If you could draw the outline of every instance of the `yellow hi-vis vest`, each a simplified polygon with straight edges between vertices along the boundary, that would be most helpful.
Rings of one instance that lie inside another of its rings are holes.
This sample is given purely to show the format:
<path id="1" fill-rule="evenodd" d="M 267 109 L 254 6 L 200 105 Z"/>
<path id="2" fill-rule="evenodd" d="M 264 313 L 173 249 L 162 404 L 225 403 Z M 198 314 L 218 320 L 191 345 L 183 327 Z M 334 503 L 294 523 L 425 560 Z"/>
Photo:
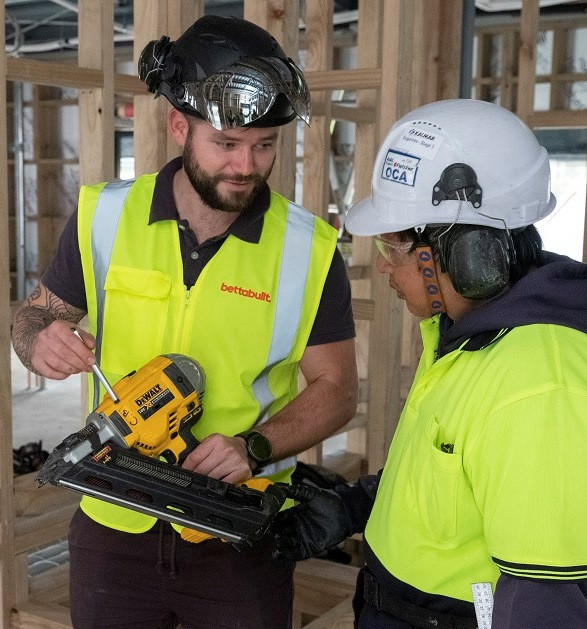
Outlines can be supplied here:
<path id="1" fill-rule="evenodd" d="M 391 445 L 365 533 L 366 542 L 386 570 L 397 579 L 423 592 L 473 602 L 472 583 L 491 583 L 494 590 L 501 573 L 523 578 L 574 582 L 587 577 L 587 543 L 584 530 L 587 517 L 584 483 L 585 444 L 587 435 L 585 369 L 587 361 L 587 336 L 579 330 L 548 324 L 525 325 L 497 332 L 492 342 L 474 351 L 466 351 L 466 344 L 437 359 L 436 354 L 440 336 L 440 315 L 421 321 L 423 354 Z"/>
<path id="2" fill-rule="evenodd" d="M 87 298 L 90 332 L 97 338 L 96 359 L 112 384 L 159 354 L 178 352 L 195 358 L 207 374 L 203 415 L 192 431 L 199 441 L 214 432 L 233 435 L 266 421 L 298 394 L 298 365 L 307 344 L 336 245 L 337 232 L 323 220 L 272 192 L 259 243 L 248 243 L 230 234 L 188 291 L 185 287 L 177 221 L 165 220 L 149 224 L 149 215 L 156 174 L 150 174 L 128 181 L 82 187 L 79 200 L 78 233 Z M 99 523 L 128 532 L 144 532 L 152 527 L 156 518 L 85 496 L 80 504 L 85 513 Z M 287 482 L 295 465 L 295 456 L 265 468 L 262 475 Z M 90 375 L 90 408 L 95 408 L 104 393 L 96 379 Z"/>

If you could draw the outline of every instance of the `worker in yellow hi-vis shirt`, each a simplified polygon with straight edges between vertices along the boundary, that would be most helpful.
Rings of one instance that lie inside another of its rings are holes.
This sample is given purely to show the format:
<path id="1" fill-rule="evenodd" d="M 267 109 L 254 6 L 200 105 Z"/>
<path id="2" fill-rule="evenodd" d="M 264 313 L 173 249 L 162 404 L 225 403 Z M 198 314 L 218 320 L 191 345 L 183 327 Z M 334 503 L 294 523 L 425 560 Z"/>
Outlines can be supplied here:
<path id="1" fill-rule="evenodd" d="M 277 516 L 274 527 L 278 559 L 301 560 L 333 545 L 351 533 L 364 530 L 366 566 L 362 571 L 355 599 L 356 626 L 362 629 L 454 628 L 469 629 L 578 629 L 587 627 L 587 380 L 587 265 L 543 251 L 535 223 L 554 211 L 547 152 L 518 117 L 498 106 L 475 100 L 450 100 L 425 105 L 399 120 L 387 135 L 374 167 L 372 196 L 350 209 L 345 227 L 353 234 L 374 236 L 378 252 L 376 269 L 389 277 L 389 285 L 421 321 L 423 353 L 381 475 L 364 477 L 355 486 L 316 492 L 314 497 Z"/>

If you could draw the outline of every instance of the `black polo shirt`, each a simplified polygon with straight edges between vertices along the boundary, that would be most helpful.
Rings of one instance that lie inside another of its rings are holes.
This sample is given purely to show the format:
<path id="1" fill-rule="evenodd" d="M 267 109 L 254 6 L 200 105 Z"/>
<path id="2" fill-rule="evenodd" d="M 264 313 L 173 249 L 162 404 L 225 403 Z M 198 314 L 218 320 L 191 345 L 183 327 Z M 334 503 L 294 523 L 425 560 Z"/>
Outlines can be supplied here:
<path id="1" fill-rule="evenodd" d="M 173 220 L 177 221 L 186 288 L 193 286 L 205 266 L 215 254 L 229 234 L 249 243 L 258 243 L 262 232 L 264 215 L 270 204 L 270 190 L 266 185 L 253 200 L 249 209 L 239 215 L 226 232 L 200 243 L 186 220 L 180 220 L 173 193 L 173 177 L 182 164 L 181 158 L 175 158 L 157 174 L 150 212 L 149 224 L 164 220 Z M 307 345 L 316 345 L 348 339 L 355 336 L 354 322 L 352 314 L 350 286 L 341 254 L 336 248 L 325 283 L 319 307 Z M 60 299 L 77 308 L 87 311 L 85 287 L 77 234 L 77 210 L 68 221 L 60 238 L 57 252 L 42 278 L 43 284 Z"/>

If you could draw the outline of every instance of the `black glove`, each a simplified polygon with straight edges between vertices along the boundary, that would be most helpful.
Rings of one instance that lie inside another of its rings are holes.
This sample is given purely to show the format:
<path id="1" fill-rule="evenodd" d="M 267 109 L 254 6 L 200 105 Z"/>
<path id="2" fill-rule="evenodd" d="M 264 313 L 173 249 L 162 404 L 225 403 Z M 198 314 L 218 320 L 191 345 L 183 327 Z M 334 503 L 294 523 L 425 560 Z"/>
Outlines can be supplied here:
<path id="1" fill-rule="evenodd" d="M 279 561 L 297 561 L 313 557 L 343 541 L 354 532 L 350 518 L 342 498 L 334 491 L 303 485 L 287 486 L 287 496 L 300 502 L 300 504 L 277 514 L 271 526 L 275 547 L 273 558 Z"/>

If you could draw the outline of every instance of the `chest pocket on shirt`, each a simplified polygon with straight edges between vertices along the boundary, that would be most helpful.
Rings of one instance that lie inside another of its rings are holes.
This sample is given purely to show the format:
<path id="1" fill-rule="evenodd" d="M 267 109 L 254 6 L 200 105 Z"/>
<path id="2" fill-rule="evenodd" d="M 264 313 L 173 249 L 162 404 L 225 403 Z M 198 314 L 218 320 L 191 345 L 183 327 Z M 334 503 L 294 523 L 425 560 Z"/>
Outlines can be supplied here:
<path id="1" fill-rule="evenodd" d="M 132 352 L 132 363 L 139 366 L 147 362 L 160 352 L 167 318 L 168 298 L 171 288 L 171 278 L 163 272 L 116 266 L 109 267 L 105 282 L 104 338 L 105 342 L 102 352 L 104 369 L 118 373 L 127 373 L 129 360 L 128 351 Z"/>
<path id="2" fill-rule="evenodd" d="M 405 483 L 404 505 L 410 513 L 435 539 L 449 543 L 457 534 L 457 517 L 459 502 L 467 486 L 461 454 L 445 452 L 440 449 L 441 443 L 440 427 L 436 417 L 432 417 L 420 439 L 410 450 L 409 455 L 411 459 Z"/>

